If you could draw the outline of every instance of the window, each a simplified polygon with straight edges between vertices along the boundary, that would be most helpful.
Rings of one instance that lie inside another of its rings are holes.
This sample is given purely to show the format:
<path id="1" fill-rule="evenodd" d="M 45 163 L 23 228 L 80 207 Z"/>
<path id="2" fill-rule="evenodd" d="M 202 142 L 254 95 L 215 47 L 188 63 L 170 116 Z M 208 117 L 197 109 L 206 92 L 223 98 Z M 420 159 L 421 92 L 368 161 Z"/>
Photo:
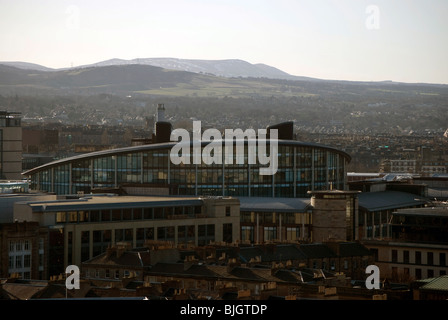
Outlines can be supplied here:
<path id="1" fill-rule="evenodd" d="M 409 263 L 409 252 L 408 250 L 404 250 L 403 253 L 403 262 L 405 263 Z"/>
<path id="2" fill-rule="evenodd" d="M 39 238 L 39 251 L 43 251 L 44 249 L 44 238 Z"/>
<path id="3" fill-rule="evenodd" d="M 23 257 L 24 263 L 24 267 L 26 268 L 30 268 L 31 266 L 31 255 L 29 254 L 27 254 L 23 256 L 24 258 Z"/>
<path id="4" fill-rule="evenodd" d="M 403 273 L 406 277 L 408 277 L 410 273 L 410 269 L 408 268 L 404 268 Z"/>
<path id="5" fill-rule="evenodd" d="M 276 240 L 277 238 L 277 228 L 275 227 L 264 227 L 264 241 Z"/>
<path id="6" fill-rule="evenodd" d="M 439 256 L 439 265 L 442 266 L 446 266 L 446 253 L 440 253 Z"/>
<path id="7" fill-rule="evenodd" d="M 72 212 L 69 212 L 67 213 L 68 215 L 69 222 L 75 223 L 78 222 L 78 218 L 77 213 L 76 211 Z"/>
<path id="8" fill-rule="evenodd" d="M 392 262 L 398 262 L 398 254 L 397 250 L 392 250 Z"/>
<path id="9" fill-rule="evenodd" d="M 16 256 L 16 261 L 15 268 L 22 268 L 22 256 Z"/>
<path id="10" fill-rule="evenodd" d="M 373 253 L 374 257 L 374 261 L 378 261 L 379 257 L 378 250 L 377 248 L 373 248 L 369 250 Z"/>
<path id="11" fill-rule="evenodd" d="M 226 206 L 226 215 L 228 218 L 231 214 L 231 208 L 228 206 Z"/>
<path id="12" fill-rule="evenodd" d="M 421 279 L 422 277 L 422 269 L 418 268 L 416 268 L 415 271 L 415 275 L 416 279 Z"/>
<path id="13" fill-rule="evenodd" d="M 110 278 L 110 271 L 111 270 L 107 269 L 105 271 L 105 278 Z"/>
<path id="14" fill-rule="evenodd" d="M 421 264 L 421 253 L 420 251 L 416 251 L 415 254 L 415 264 Z"/>
<path id="15" fill-rule="evenodd" d="M 115 279 L 119 279 L 120 277 L 120 271 L 119 270 L 115 270 Z"/>
<path id="16" fill-rule="evenodd" d="M 286 230 L 286 239 L 289 240 L 296 240 L 300 238 L 300 228 L 292 227 L 287 227 Z"/>
<path id="17" fill-rule="evenodd" d="M 396 280 L 398 277 L 398 268 L 396 267 L 392 267 L 392 279 Z"/>
<path id="18" fill-rule="evenodd" d="M 62 223 L 66 221 L 66 212 L 57 212 L 56 215 L 56 223 Z"/>
<path id="19" fill-rule="evenodd" d="M 252 226 L 241 226 L 241 240 L 244 241 L 248 241 L 253 242 L 254 240 L 254 227 Z"/>
<path id="20" fill-rule="evenodd" d="M 223 237 L 223 241 L 228 243 L 232 243 L 233 239 L 233 232 L 232 228 L 233 228 L 231 223 L 227 224 L 223 224 L 223 233 L 222 231 Z"/>
<path id="21" fill-rule="evenodd" d="M 429 265 L 433 265 L 433 252 L 428 252 L 427 255 L 427 264 Z"/>

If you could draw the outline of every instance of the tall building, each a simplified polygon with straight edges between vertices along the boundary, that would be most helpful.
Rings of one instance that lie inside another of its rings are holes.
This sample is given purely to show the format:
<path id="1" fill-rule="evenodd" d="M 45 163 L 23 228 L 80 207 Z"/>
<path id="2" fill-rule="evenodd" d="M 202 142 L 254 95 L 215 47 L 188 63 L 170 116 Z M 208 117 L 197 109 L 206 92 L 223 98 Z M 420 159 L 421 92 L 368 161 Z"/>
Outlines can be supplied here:
<path id="1" fill-rule="evenodd" d="M 0 179 L 9 180 L 19 180 L 23 177 L 21 175 L 22 169 L 22 139 L 21 114 L 16 112 L 0 111 Z"/>

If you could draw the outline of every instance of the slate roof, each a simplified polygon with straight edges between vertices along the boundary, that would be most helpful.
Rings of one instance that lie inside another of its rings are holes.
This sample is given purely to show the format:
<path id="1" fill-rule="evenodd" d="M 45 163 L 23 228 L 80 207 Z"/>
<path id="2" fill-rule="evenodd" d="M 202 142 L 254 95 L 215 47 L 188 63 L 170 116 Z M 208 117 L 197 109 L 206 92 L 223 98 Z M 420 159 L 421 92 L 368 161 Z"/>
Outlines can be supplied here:
<path id="1" fill-rule="evenodd" d="M 197 278 L 212 278 L 229 281 L 237 280 L 246 281 L 269 282 L 283 282 L 302 283 L 302 278 L 299 271 L 285 269 L 280 269 L 272 273 L 270 268 L 251 268 L 236 266 L 232 268 L 228 268 L 227 266 L 207 265 L 201 265 L 195 264 L 185 269 L 183 263 L 158 263 L 151 268 L 148 273 L 151 274 L 157 275 L 185 277 L 193 276 Z M 305 278 L 309 280 L 314 278 L 311 276 L 307 276 L 305 271 Z"/>
<path id="2" fill-rule="evenodd" d="M 424 285 L 420 287 L 420 290 L 440 291 L 444 291 L 448 292 L 448 275 L 444 275 L 433 279 Z"/>
<path id="3" fill-rule="evenodd" d="M 337 254 L 341 257 L 362 256 L 367 256 L 372 255 L 372 254 L 368 248 L 357 242 L 342 242 L 340 243 L 339 244 L 339 254 Z"/>
<path id="4" fill-rule="evenodd" d="M 46 283 L 38 284 L 20 283 L 16 283 L 5 283 L 1 285 L 1 292 L 3 299 L 14 300 L 27 300 L 31 299 L 38 294 L 46 289 L 48 284 Z"/>
<path id="5" fill-rule="evenodd" d="M 87 261 L 83 262 L 83 264 L 88 264 L 118 266 L 124 266 L 141 267 L 150 265 L 151 260 L 149 251 L 141 251 L 137 252 L 133 251 L 124 251 L 118 258 L 116 250 L 108 256 L 107 253 L 103 253 Z"/>
<path id="6" fill-rule="evenodd" d="M 296 245 L 290 244 L 279 245 L 271 246 L 267 246 L 259 247 L 261 246 L 251 247 L 242 247 L 240 250 L 240 257 L 242 261 L 249 262 L 251 258 L 261 257 L 261 261 L 266 262 L 274 261 L 297 260 L 305 260 L 306 256 Z"/>
<path id="7" fill-rule="evenodd" d="M 327 246 L 323 244 L 318 243 L 314 243 L 312 244 L 301 244 L 300 246 L 300 250 L 304 253 L 307 258 L 311 259 L 328 258 L 335 257 L 337 256 L 335 252 L 333 251 Z"/>

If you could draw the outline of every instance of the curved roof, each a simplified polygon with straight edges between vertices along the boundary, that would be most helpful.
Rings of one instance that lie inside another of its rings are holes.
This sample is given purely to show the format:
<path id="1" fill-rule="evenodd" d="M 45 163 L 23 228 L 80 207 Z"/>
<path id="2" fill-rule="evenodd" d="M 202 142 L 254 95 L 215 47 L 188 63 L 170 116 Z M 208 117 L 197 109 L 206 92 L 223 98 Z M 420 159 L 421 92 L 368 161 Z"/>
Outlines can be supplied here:
<path id="1" fill-rule="evenodd" d="M 77 160 L 84 160 L 122 154 L 163 149 L 170 149 L 181 142 L 170 142 L 158 143 L 134 146 L 119 148 L 105 150 L 88 153 L 56 160 L 23 172 L 22 175 L 31 175 L 43 170 L 56 166 L 68 163 Z M 303 142 L 294 140 L 284 140 L 278 139 L 277 142 L 279 146 L 289 145 L 290 146 L 309 147 L 322 149 L 334 152 L 344 156 L 349 163 L 351 160 L 351 156 L 345 152 L 332 147 L 327 146 L 314 143 Z M 201 146 L 206 146 L 212 141 L 201 141 Z M 257 141 L 264 142 L 270 140 L 266 139 L 257 139 Z M 235 143 L 242 140 L 240 139 L 232 139 Z M 242 139 L 245 144 L 247 144 L 249 140 Z M 229 140 L 221 139 L 223 144 Z M 193 146 L 193 141 L 190 139 L 190 145 Z"/>

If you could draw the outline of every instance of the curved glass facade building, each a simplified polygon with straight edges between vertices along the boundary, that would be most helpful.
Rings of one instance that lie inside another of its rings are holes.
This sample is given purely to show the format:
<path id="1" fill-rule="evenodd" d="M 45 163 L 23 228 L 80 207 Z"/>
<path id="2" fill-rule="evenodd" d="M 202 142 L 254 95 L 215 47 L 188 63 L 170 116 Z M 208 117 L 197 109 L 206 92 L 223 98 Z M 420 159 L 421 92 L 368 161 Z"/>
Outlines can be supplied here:
<path id="1" fill-rule="evenodd" d="M 292 198 L 309 197 L 308 190 L 344 190 L 346 181 L 346 167 L 350 160 L 350 156 L 344 152 L 328 146 L 291 140 L 278 139 L 278 169 L 274 175 L 259 175 L 260 165 L 248 164 L 248 148 L 247 139 L 244 148 L 244 155 L 236 152 L 236 140 L 233 140 L 234 160 L 231 164 L 205 164 L 202 160 L 201 164 L 173 164 L 170 160 L 170 152 L 177 142 L 166 142 L 135 146 L 90 153 L 58 160 L 32 169 L 22 174 L 30 180 L 30 189 L 51 192 L 62 195 L 67 194 L 75 194 L 80 191 L 89 193 L 96 189 L 126 187 L 167 188 L 171 195 L 247 196 L 254 197 L 287 197 Z M 244 164 L 237 164 L 236 157 L 244 157 Z M 201 151 L 210 143 L 201 142 Z M 226 148 L 222 139 L 223 154 Z"/>

